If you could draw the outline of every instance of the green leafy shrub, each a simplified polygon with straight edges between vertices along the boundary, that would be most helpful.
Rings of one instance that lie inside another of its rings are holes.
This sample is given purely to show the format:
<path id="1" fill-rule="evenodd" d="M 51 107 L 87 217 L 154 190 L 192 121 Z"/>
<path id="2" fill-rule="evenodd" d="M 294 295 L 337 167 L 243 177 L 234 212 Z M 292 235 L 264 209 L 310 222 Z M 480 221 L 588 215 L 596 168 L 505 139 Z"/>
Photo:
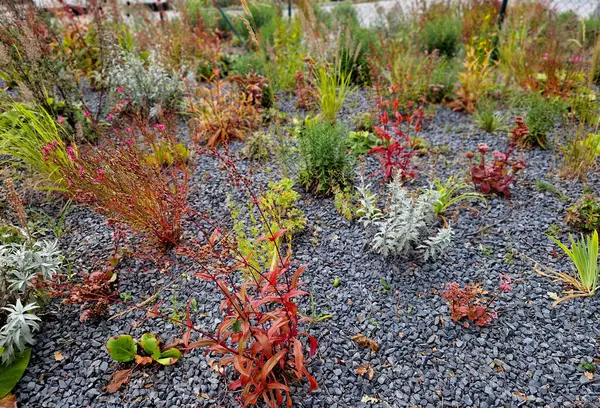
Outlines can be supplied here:
<path id="1" fill-rule="evenodd" d="M 587 194 L 582 197 L 574 204 L 567 209 L 566 223 L 578 229 L 589 232 L 589 231 L 600 230 L 600 198 L 594 196 L 590 194 Z"/>
<path id="2" fill-rule="evenodd" d="M 436 15 L 432 18 L 425 21 L 421 34 L 425 50 L 431 53 L 438 49 L 441 56 L 452 58 L 457 54 L 461 44 L 462 26 L 461 19 L 455 15 L 440 14 L 442 15 Z"/>
<path id="3" fill-rule="evenodd" d="M 352 178 L 352 172 L 353 162 L 346 152 L 347 141 L 346 130 L 343 126 L 330 123 L 305 120 L 298 133 L 300 160 L 300 182 L 306 189 L 314 194 L 331 194 L 335 186 L 345 187 Z"/>
<path id="4" fill-rule="evenodd" d="M 251 203 L 248 207 L 248 212 L 243 219 L 240 209 L 229 200 L 229 205 L 236 235 L 238 249 L 248 264 L 245 272 L 251 275 L 261 268 L 268 268 L 271 263 L 277 260 L 282 241 L 291 242 L 293 236 L 301 232 L 305 227 L 307 220 L 302 210 L 296 206 L 300 194 L 293 190 L 293 183 L 291 179 L 285 178 L 277 182 L 269 181 L 269 189 L 263 194 L 259 196 L 258 201 L 263 214 L 256 212 L 257 208 Z M 278 231 L 285 231 L 284 235 L 274 240 L 258 238 L 275 236 Z"/>
<path id="5" fill-rule="evenodd" d="M 546 139 L 548 134 L 554 127 L 558 119 L 560 118 L 563 111 L 563 106 L 559 101 L 548 99 L 536 94 L 532 94 L 526 101 L 527 113 L 525 117 L 525 122 L 530 130 L 529 134 L 521 141 L 526 145 L 531 146 L 539 146 L 543 148 L 546 146 Z"/>

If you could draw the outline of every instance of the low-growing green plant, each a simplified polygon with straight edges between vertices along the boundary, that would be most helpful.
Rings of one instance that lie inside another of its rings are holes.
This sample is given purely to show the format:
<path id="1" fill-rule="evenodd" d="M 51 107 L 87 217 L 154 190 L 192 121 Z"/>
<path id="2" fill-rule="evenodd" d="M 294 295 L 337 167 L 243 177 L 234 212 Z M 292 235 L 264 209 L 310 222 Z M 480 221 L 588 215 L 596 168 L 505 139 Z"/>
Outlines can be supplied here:
<path id="1" fill-rule="evenodd" d="M 557 187 L 550 183 L 540 179 L 536 179 L 536 188 L 538 191 L 551 193 L 557 197 L 560 201 L 567 202 L 572 199 L 566 195 L 563 191 L 558 189 Z"/>
<path id="2" fill-rule="evenodd" d="M 553 270 L 543 266 L 544 271 L 538 268 L 537 272 L 543 276 L 548 277 L 555 282 L 561 282 L 572 288 L 563 292 L 564 296 L 552 296 L 555 301 L 553 304 L 555 306 L 561 302 L 572 298 L 588 296 L 593 296 L 598 288 L 598 278 L 600 270 L 598 263 L 598 232 L 594 231 L 591 235 L 581 236 L 579 240 L 575 240 L 570 234 L 570 248 L 553 237 L 548 237 L 560 247 L 571 260 L 576 273 L 576 277 L 571 274 Z"/>
<path id="3" fill-rule="evenodd" d="M 382 140 L 374 135 L 373 133 L 366 131 L 357 131 L 359 132 L 350 131 L 347 138 L 348 146 L 354 155 L 358 156 L 368 154 L 373 147 L 378 146 L 382 144 Z"/>
<path id="4" fill-rule="evenodd" d="M 364 131 L 372 133 L 374 130 L 376 124 L 376 120 L 375 115 L 369 112 L 364 112 L 359 114 L 353 118 L 353 123 L 355 127 L 357 132 L 362 132 Z"/>
<path id="5" fill-rule="evenodd" d="M 489 133 L 493 134 L 504 128 L 504 116 L 499 112 L 495 111 L 494 106 L 490 101 L 484 101 L 477 104 L 477 108 L 473 117 L 477 125 L 483 130 Z"/>
<path id="6" fill-rule="evenodd" d="M 587 194 L 583 196 L 574 204 L 567 209 L 566 223 L 578 229 L 588 232 L 596 230 L 600 230 L 600 198 L 597 197 L 591 194 Z"/>
<path id="7" fill-rule="evenodd" d="M 564 160 L 559 173 L 562 177 L 570 179 L 575 178 L 585 179 L 589 171 L 596 166 L 597 157 L 600 157 L 600 133 L 586 133 L 584 127 L 580 126 L 577 130 L 575 136 L 569 140 L 566 146 L 563 150 L 564 154 Z"/>
<path id="8" fill-rule="evenodd" d="M 331 194 L 335 186 L 346 187 L 352 178 L 353 159 L 346 153 L 347 139 L 346 130 L 342 125 L 312 120 L 306 120 L 299 128 L 298 133 L 300 164 L 299 180 L 301 185 L 314 194 Z"/>
<path id="9" fill-rule="evenodd" d="M 160 346 L 160 341 L 154 334 L 146 333 L 141 336 L 140 340 L 136 342 L 130 335 L 120 335 L 110 338 L 106 344 L 107 351 L 112 359 L 118 362 L 127 363 L 135 360 L 137 364 L 145 365 L 154 361 L 165 366 L 175 364 L 182 356 L 180 350 L 173 345 Z"/>
<path id="10" fill-rule="evenodd" d="M 444 183 L 439 179 L 435 179 L 433 188 L 436 190 L 439 196 L 438 202 L 434 203 L 434 210 L 436 215 L 440 215 L 446 212 L 452 205 L 468 200 L 480 200 L 486 203 L 485 197 L 481 194 L 471 190 L 470 185 L 463 180 L 457 180 L 452 176 Z"/>
<path id="11" fill-rule="evenodd" d="M 560 103 L 534 94 L 528 98 L 526 103 L 527 107 L 527 113 L 525 117 L 525 122 L 530 131 L 528 135 L 522 139 L 522 144 L 529 146 L 538 146 L 545 148 L 548 133 L 553 129 L 557 121 L 561 117 L 562 108 Z"/>
<path id="12" fill-rule="evenodd" d="M 334 188 L 334 203 L 336 210 L 346 218 L 346 219 L 351 220 L 353 219 L 356 212 L 356 207 L 354 203 L 356 196 L 356 194 L 350 186 L 346 186 L 346 187 L 342 189 L 338 187 Z"/>
<path id="13" fill-rule="evenodd" d="M 263 161 L 267 161 L 275 155 L 276 148 L 273 136 L 269 131 L 258 131 L 247 137 L 245 146 L 241 149 L 241 155 L 248 160 Z"/>

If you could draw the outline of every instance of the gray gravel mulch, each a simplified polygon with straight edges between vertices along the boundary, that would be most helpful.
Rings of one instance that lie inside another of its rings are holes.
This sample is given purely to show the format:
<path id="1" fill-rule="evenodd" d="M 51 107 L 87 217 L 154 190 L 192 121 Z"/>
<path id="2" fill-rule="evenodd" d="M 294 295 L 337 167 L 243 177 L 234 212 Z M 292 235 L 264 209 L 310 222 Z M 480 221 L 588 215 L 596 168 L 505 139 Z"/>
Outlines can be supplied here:
<path id="1" fill-rule="evenodd" d="M 297 384 L 294 390 L 294 406 L 301 407 L 505 407 L 528 406 L 569 407 L 600 407 L 600 377 L 589 380 L 580 364 L 599 362 L 600 296 L 572 300 L 553 308 L 547 292 L 560 292 L 560 286 L 537 274 L 521 254 L 567 272 L 568 259 L 552 256 L 553 243 L 545 236 L 549 227 L 556 224 L 565 238 L 570 229 L 562 222 L 569 203 L 535 189 L 536 179 L 548 180 L 574 200 L 582 194 L 585 185 L 578 181 L 564 181 L 553 175 L 560 162 L 556 151 L 535 149 L 522 152 L 529 165 L 513 187 L 511 200 L 494 197 L 459 208 L 449 220 L 457 234 L 449 250 L 435 261 L 423 262 L 416 253 L 388 259 L 368 251 L 369 234 L 357 221 L 349 221 L 335 211 L 333 199 L 316 199 L 302 191 L 300 205 L 309 220 L 307 228 L 294 242 L 295 259 L 309 266 L 304 277 L 317 314 L 332 314 L 331 318 L 312 324 L 309 331 L 319 339 L 318 353 L 308 363 L 321 388 L 309 395 L 307 384 Z M 145 313 L 134 310 L 117 319 L 79 323 L 79 308 L 54 302 L 47 308 L 29 368 L 15 391 L 22 407 L 235 407 L 235 396 L 227 393 L 228 380 L 211 368 L 216 359 L 196 349 L 172 367 L 136 367 L 129 384 L 113 395 L 104 390 L 113 372 L 123 366 L 110 360 L 104 345 L 109 337 L 123 332 L 138 336 L 149 330 L 167 341 L 182 335 L 182 329 L 160 319 L 149 319 L 139 328 Z M 217 291 L 178 265 L 165 272 L 129 259 L 119 271 L 119 291 L 129 293 L 135 303 L 161 289 L 162 311 L 182 313 L 189 298 L 196 298 L 199 309 L 193 316 L 195 325 L 212 330 L 219 322 Z M 435 146 L 447 146 L 447 153 L 419 157 L 419 177 L 410 187 L 426 186 L 436 177 L 463 177 L 468 166 L 463 153 L 474 150 L 479 142 L 489 143 L 491 150 L 505 147 L 506 134 L 492 135 L 477 130 L 469 116 L 440 107 L 420 136 Z M 450 321 L 447 305 L 440 294 L 446 282 L 456 281 L 462 284 L 481 282 L 487 290 L 497 290 L 500 274 L 508 274 L 513 280 L 513 291 L 502 295 L 495 306 L 499 317 L 487 328 L 465 328 Z M 67 216 L 68 233 L 60 239 L 63 250 L 73 261 L 74 272 L 88 272 L 111 252 L 111 233 L 102 218 L 85 209 L 76 209 Z M 227 182 L 228 176 L 213 156 L 199 156 L 191 183 L 190 204 L 200 210 L 210 210 L 217 220 L 227 222 L 226 194 L 237 194 Z M 277 164 L 239 161 L 240 168 L 261 188 L 281 174 Z M 351 118 L 373 106 L 363 91 L 341 111 L 342 121 L 351 124 Z M 378 353 L 359 348 L 350 338 L 360 332 L 380 343 Z M 360 364 L 371 364 L 374 370 L 373 381 L 356 374 Z M 594 171 L 586 185 L 599 194 L 600 176 Z M 292 98 L 280 101 L 281 109 L 294 114 Z M 311 299 L 302 300 L 302 313 L 311 314 Z M 552 137 L 558 141 L 568 130 L 557 126 Z M 111 308 L 112 315 L 128 309 L 119 303 Z M 367 159 L 367 173 L 376 170 L 376 161 Z M 236 155 L 241 143 L 232 143 L 231 150 Z M 61 362 L 54 358 L 57 350 L 65 357 Z M 336 276 L 342 281 L 339 287 L 332 286 Z M 381 188 L 377 181 L 372 182 L 375 189 Z M 366 395 L 370 402 L 361 402 Z"/>

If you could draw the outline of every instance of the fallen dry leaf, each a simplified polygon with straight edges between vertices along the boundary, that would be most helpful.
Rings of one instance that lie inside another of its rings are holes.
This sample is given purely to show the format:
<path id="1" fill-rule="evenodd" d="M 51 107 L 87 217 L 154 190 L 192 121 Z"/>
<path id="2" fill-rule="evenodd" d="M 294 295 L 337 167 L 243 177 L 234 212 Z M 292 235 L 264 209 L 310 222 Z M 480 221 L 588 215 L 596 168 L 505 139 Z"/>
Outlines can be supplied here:
<path id="1" fill-rule="evenodd" d="M 7 394 L 6 396 L 0 399 L 0 408 L 17 408 L 17 403 L 16 398 L 14 394 Z"/>
<path id="2" fill-rule="evenodd" d="M 515 395 L 515 396 L 524 400 L 527 401 L 527 396 L 524 394 L 520 392 L 516 391 L 512 393 Z"/>
<path id="3" fill-rule="evenodd" d="M 379 346 L 377 342 L 367 337 L 361 333 L 358 333 L 358 334 L 352 337 L 351 340 L 358 344 L 361 348 L 370 348 L 373 352 L 377 352 L 379 350 Z"/>
<path id="4" fill-rule="evenodd" d="M 54 359 L 57 361 L 63 361 L 64 359 L 64 357 L 60 351 L 55 351 L 54 354 Z"/>
<path id="5" fill-rule="evenodd" d="M 123 370 L 118 370 L 113 374 L 109 383 L 106 387 L 106 391 L 110 393 L 114 393 L 118 391 L 121 387 L 123 385 L 128 383 L 130 379 L 133 369 L 127 369 Z"/>
<path id="6" fill-rule="evenodd" d="M 362 364 L 358 367 L 357 372 L 357 374 L 364 377 L 366 373 L 367 378 L 371 381 L 373 379 L 374 375 L 374 369 L 372 365 L 368 363 L 366 364 Z"/>
<path id="7" fill-rule="evenodd" d="M 594 374 L 591 372 L 586 371 L 585 373 L 584 371 L 584 376 L 590 381 L 592 381 L 594 378 Z"/>
<path id="8" fill-rule="evenodd" d="M 150 357 L 144 357 L 136 354 L 134 357 L 135 359 L 136 364 L 142 365 L 146 365 L 152 363 L 153 359 Z"/>

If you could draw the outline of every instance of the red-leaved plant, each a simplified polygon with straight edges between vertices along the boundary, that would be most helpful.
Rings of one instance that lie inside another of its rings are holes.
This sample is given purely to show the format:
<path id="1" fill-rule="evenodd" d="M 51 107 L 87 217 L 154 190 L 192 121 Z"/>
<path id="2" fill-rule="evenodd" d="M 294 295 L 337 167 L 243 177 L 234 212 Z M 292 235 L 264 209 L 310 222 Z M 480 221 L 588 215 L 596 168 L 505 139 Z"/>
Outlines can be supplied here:
<path id="1" fill-rule="evenodd" d="M 497 313 L 491 310 L 492 305 L 498 297 L 499 293 L 490 294 L 482 288 L 480 284 L 469 285 L 462 288 L 457 282 L 451 282 L 446 284 L 446 289 L 442 292 L 442 296 L 447 302 L 449 306 L 451 318 L 454 322 L 460 322 L 465 327 L 469 327 L 470 322 L 480 327 L 489 325 L 491 321 L 497 318 Z M 500 277 L 500 292 L 508 292 L 512 291 L 511 278 L 507 275 L 502 274 Z"/>
<path id="2" fill-rule="evenodd" d="M 480 155 L 480 159 L 477 163 L 473 163 L 474 153 L 470 152 L 466 154 L 470 164 L 469 175 L 475 187 L 483 193 L 488 194 L 494 193 L 501 194 L 506 198 L 510 197 L 510 192 L 509 188 L 515 181 L 517 173 L 526 167 L 526 163 L 523 159 L 514 160 L 510 160 L 517 146 L 524 137 L 528 134 L 529 130 L 520 117 L 515 118 L 516 127 L 511 132 L 507 149 L 505 152 L 493 151 L 493 162 L 486 162 L 485 157 L 489 149 L 488 144 L 478 144 L 478 151 Z"/>
<path id="3" fill-rule="evenodd" d="M 385 181 L 389 181 L 394 177 L 398 175 L 404 179 L 413 179 L 416 175 L 411 159 L 416 153 L 415 149 L 416 145 L 415 139 L 408 136 L 402 129 L 403 124 L 407 131 L 419 132 L 422 128 L 422 124 L 424 115 L 422 106 L 412 110 L 412 103 L 402 109 L 397 98 L 392 101 L 388 101 L 380 99 L 377 105 L 382 111 L 378 117 L 380 125 L 375 127 L 375 135 L 382 141 L 381 145 L 373 147 L 370 152 L 375 154 L 383 167 L 379 174 L 383 175 Z M 390 110 L 394 118 L 390 120 Z M 403 110 L 408 110 L 409 113 L 403 113 Z M 387 129 L 391 127 L 391 132 Z"/>
<path id="4" fill-rule="evenodd" d="M 313 356 L 317 348 L 317 340 L 307 333 L 299 330 L 300 317 L 295 299 L 309 293 L 300 289 L 300 278 L 306 266 L 295 266 L 291 259 L 290 249 L 284 257 L 278 243 L 287 230 L 280 230 L 258 239 L 270 241 L 276 249 L 269 271 L 260 271 L 242 255 L 232 235 L 223 233 L 220 229 L 215 229 L 210 235 L 206 234 L 202 244 L 178 247 L 177 254 L 193 261 L 200 270 L 194 275 L 203 280 L 214 283 L 224 297 L 219 308 L 225 317 L 214 335 L 202 334 L 199 340 L 190 341 L 193 328 L 188 311 L 187 324 L 188 328 L 183 339 L 187 350 L 206 346 L 209 352 L 222 355 L 218 367 L 232 367 L 235 380 L 230 385 L 230 390 L 241 390 L 240 399 L 244 407 L 257 404 L 262 401 L 271 408 L 280 407 L 285 402 L 288 407 L 292 406 L 289 384 L 294 381 L 308 380 L 311 392 L 319 387 L 306 368 L 305 346 L 300 339 L 304 336 L 309 346 L 309 356 Z M 215 153 L 223 161 L 235 180 L 246 188 L 263 221 L 267 220 L 260 203 L 250 187 L 249 180 L 238 172 L 232 161 Z M 236 272 L 249 270 L 253 272 L 245 275 L 247 280 L 238 283 Z M 194 221 L 201 231 L 201 224 Z"/>

